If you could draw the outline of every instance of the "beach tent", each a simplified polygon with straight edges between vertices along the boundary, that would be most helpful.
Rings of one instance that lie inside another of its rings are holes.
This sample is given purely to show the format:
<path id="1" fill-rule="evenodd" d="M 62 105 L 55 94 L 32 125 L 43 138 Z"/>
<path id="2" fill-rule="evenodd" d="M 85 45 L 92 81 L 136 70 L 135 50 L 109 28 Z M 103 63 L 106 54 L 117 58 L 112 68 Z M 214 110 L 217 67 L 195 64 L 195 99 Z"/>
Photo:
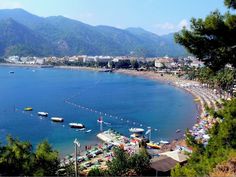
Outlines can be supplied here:
<path id="1" fill-rule="evenodd" d="M 159 154 L 161 155 L 165 155 L 177 161 L 182 163 L 183 162 L 187 161 L 188 157 L 188 156 L 182 153 L 181 154 L 179 150 L 174 150 L 176 151 L 169 151 Z"/>
<path id="2" fill-rule="evenodd" d="M 165 155 L 161 155 L 163 156 L 156 157 L 152 159 L 151 160 L 150 167 L 156 171 L 156 176 L 160 176 L 158 175 L 165 176 L 169 176 L 170 174 L 170 170 L 175 167 L 178 162 L 178 161 L 175 160 Z"/>

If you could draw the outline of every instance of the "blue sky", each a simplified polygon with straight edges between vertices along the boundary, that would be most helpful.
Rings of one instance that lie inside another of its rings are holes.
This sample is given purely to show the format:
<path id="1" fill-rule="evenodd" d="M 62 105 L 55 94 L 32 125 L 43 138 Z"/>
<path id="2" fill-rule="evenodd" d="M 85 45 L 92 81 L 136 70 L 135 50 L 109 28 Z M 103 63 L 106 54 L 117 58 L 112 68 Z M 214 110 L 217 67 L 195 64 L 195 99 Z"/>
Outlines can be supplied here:
<path id="1" fill-rule="evenodd" d="M 45 17 L 50 16 L 61 15 L 78 20 L 91 25 L 107 25 L 120 28 L 135 27 L 140 27 L 155 33 L 158 34 L 166 34 L 180 30 L 182 26 L 189 26 L 190 17 L 203 18 L 213 10 L 218 9 L 223 13 L 227 11 L 227 10 L 224 6 L 223 0 L 0 0 L 0 9 L 11 8 L 22 8 L 34 14 Z"/>

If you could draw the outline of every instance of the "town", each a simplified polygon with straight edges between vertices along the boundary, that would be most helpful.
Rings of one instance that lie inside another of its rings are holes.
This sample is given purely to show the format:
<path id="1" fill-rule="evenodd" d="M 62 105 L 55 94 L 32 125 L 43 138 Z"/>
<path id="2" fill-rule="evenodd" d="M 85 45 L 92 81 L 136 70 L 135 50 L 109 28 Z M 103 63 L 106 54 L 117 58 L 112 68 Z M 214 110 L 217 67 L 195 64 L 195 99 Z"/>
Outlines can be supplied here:
<path id="1" fill-rule="evenodd" d="M 142 57 L 126 56 L 97 56 L 77 55 L 79 56 L 75 56 L 55 57 L 56 56 L 49 57 L 30 57 L 32 56 L 25 57 L 15 56 L 11 56 L 4 58 L 4 62 L 8 63 L 17 64 L 37 65 L 62 66 L 64 65 L 69 66 L 79 66 L 94 67 L 108 69 L 118 68 L 122 68 L 126 69 L 131 68 L 145 71 L 146 70 L 155 70 L 161 72 L 168 72 L 176 74 L 181 72 L 184 68 L 188 67 L 193 68 L 200 68 L 204 66 L 203 62 L 199 61 L 196 57 L 191 56 L 183 57 L 179 57 L 175 58 L 166 56 L 162 57 L 146 58 Z"/>

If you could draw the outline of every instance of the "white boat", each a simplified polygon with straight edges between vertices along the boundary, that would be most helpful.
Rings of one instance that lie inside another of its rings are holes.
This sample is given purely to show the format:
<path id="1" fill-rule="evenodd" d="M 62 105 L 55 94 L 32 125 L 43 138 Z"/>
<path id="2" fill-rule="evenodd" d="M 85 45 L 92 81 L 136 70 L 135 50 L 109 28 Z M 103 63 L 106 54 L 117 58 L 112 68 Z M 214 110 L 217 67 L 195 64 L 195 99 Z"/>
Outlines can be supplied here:
<path id="1" fill-rule="evenodd" d="M 88 133 L 92 131 L 91 129 L 90 129 L 85 132 Z"/>
<path id="2" fill-rule="evenodd" d="M 59 117 L 51 117 L 51 120 L 54 122 L 63 122 L 65 120 L 63 118 Z"/>
<path id="3" fill-rule="evenodd" d="M 41 116 L 47 117 L 48 115 L 48 113 L 46 112 L 38 112 L 38 115 Z"/>
<path id="4" fill-rule="evenodd" d="M 112 124 L 108 122 L 104 122 L 105 125 L 110 125 Z"/>
<path id="5" fill-rule="evenodd" d="M 130 128 L 129 131 L 133 133 L 140 133 L 144 132 L 144 129 L 140 128 Z"/>
<path id="6" fill-rule="evenodd" d="M 132 138 L 136 138 L 140 137 L 140 134 L 136 133 L 134 133 L 129 136 Z"/>
<path id="7" fill-rule="evenodd" d="M 178 129 L 177 128 L 176 133 L 180 133 L 181 131 L 182 130 Z"/>
<path id="8" fill-rule="evenodd" d="M 69 126 L 72 128 L 77 128 L 82 129 L 80 128 L 85 128 L 85 126 L 83 124 L 79 123 L 69 123 Z"/>
<path id="9" fill-rule="evenodd" d="M 160 144 L 169 144 L 169 142 L 167 141 L 162 140 L 161 139 Z"/>

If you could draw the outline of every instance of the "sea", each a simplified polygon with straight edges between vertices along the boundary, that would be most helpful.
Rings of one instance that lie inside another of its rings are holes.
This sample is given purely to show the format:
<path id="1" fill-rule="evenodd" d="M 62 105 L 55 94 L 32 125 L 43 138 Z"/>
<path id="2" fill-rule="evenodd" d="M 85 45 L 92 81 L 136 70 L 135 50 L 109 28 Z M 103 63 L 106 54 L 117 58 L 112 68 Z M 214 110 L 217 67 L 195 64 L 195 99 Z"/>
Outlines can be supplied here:
<path id="1" fill-rule="evenodd" d="M 62 156 L 72 153 L 74 145 L 73 142 L 75 138 L 80 142 L 82 150 L 85 146 L 92 145 L 101 143 L 96 136 L 101 131 L 112 129 L 126 136 L 130 136 L 129 129 L 133 127 L 142 128 L 146 131 L 151 127 L 151 140 L 155 141 L 165 140 L 169 141 L 181 137 L 186 129 L 191 127 L 196 121 L 198 115 L 197 106 L 193 99 L 193 96 L 181 89 L 175 87 L 169 84 L 138 77 L 115 73 L 106 73 L 93 71 L 61 69 L 52 68 L 12 67 L 0 66 L 0 143 L 6 143 L 6 136 L 10 135 L 21 140 L 31 142 L 35 148 L 38 143 L 47 140 L 53 147 L 59 151 Z M 86 129 L 83 131 L 77 130 L 70 128 L 68 124 L 72 122 L 85 124 Z M 64 117 L 64 123 L 55 123 L 50 120 L 51 117 Z M 36 114 L 40 111 L 49 112 L 48 117 L 41 117 Z M 97 121 L 99 117 L 103 117 L 104 123 L 102 126 Z M 23 111 L 25 107 L 32 107 L 33 111 L 27 112 Z M 181 130 L 181 133 L 176 133 L 177 128 Z M 91 130 L 88 134 L 85 130 Z"/>

